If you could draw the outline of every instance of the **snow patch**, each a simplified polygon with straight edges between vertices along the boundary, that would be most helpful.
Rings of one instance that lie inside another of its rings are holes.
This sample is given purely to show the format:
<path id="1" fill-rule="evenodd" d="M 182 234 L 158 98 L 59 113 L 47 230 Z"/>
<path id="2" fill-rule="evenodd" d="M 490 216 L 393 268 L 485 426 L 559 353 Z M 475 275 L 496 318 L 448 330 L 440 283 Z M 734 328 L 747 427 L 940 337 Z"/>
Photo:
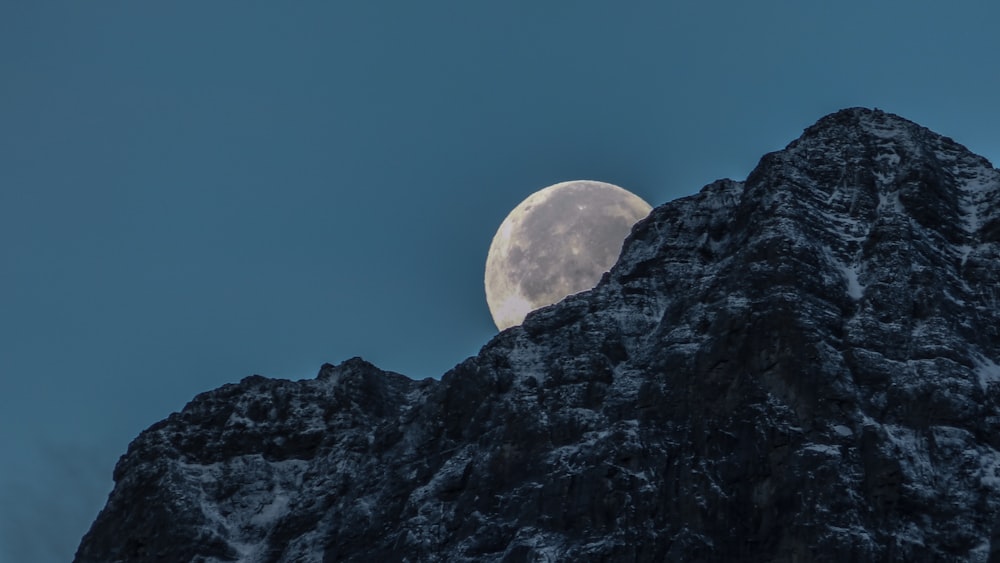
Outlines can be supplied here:
<path id="1" fill-rule="evenodd" d="M 833 267 L 845 284 L 845 291 L 853 300 L 857 301 L 862 298 L 866 287 L 859 282 L 859 265 L 857 262 L 847 263 L 837 257 L 833 250 L 826 246 L 823 251 L 827 260 Z M 856 255 L 854 260 L 859 259 Z"/>
<path id="2" fill-rule="evenodd" d="M 872 121 L 868 121 L 865 125 L 868 132 L 874 136 L 883 139 L 896 139 L 901 136 L 902 130 L 893 126 L 887 126 L 880 123 L 876 123 Z"/>
<path id="3" fill-rule="evenodd" d="M 833 457 L 839 457 L 841 454 L 839 446 L 834 446 L 823 444 L 818 444 L 812 443 L 803 447 L 803 450 L 810 451 Z"/>
<path id="4" fill-rule="evenodd" d="M 841 270 L 847 282 L 847 292 L 850 297 L 855 300 L 859 300 L 862 298 L 865 288 L 860 283 L 858 279 L 857 265 L 850 265 L 850 266 L 841 264 Z"/>
<path id="5" fill-rule="evenodd" d="M 978 206 L 970 201 L 961 202 L 960 211 L 963 217 L 965 230 L 971 234 L 975 233 L 982 227 L 982 222 L 979 216 Z"/>
<path id="6" fill-rule="evenodd" d="M 1000 383 L 1000 366 L 991 360 L 981 355 L 977 355 L 972 358 L 976 366 L 974 370 L 981 388 L 985 390 L 993 383 Z"/>
<path id="7" fill-rule="evenodd" d="M 889 166 L 894 166 L 898 165 L 901 159 L 899 155 L 894 152 L 889 153 L 884 153 L 879 155 L 875 158 L 876 162 L 883 163 Z"/>
<path id="8" fill-rule="evenodd" d="M 992 206 L 995 193 L 1000 186 L 1000 180 L 997 176 L 996 171 L 979 168 L 972 172 L 967 169 L 963 170 L 957 166 L 952 170 L 956 176 L 965 177 L 960 186 L 962 196 L 959 202 L 959 210 L 962 216 L 966 232 L 973 235 L 980 230 L 990 217 L 983 216 Z"/>
<path id="9" fill-rule="evenodd" d="M 969 256 L 973 250 L 973 247 L 970 245 L 964 244 L 962 245 L 957 245 L 954 247 L 956 251 L 960 257 L 960 261 L 961 267 L 965 265 L 967 261 Z"/>
<path id="10" fill-rule="evenodd" d="M 835 425 L 832 430 L 838 435 L 842 437 L 848 437 L 853 435 L 853 431 L 848 427 L 844 425 Z"/>
<path id="11" fill-rule="evenodd" d="M 901 201 L 900 201 L 898 192 L 893 192 L 888 194 L 882 193 L 879 194 L 879 201 L 877 210 L 879 214 L 887 212 L 899 213 L 903 213 L 904 209 Z"/>

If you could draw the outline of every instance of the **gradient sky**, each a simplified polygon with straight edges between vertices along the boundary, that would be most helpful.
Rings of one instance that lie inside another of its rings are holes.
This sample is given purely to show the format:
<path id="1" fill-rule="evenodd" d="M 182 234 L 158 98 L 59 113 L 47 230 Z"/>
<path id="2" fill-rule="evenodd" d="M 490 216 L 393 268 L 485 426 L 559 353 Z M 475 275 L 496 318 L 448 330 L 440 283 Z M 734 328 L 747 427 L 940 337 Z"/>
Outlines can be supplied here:
<path id="1" fill-rule="evenodd" d="M 763 153 L 781 148 L 823 115 L 848 106 L 878 107 L 922 123 L 996 162 L 1000 159 L 999 3 L 992 1 L 553 1 L 200 1 L 140 2 L 0 0 L 0 472 L 0 563 L 67 561 L 107 497 L 115 461 L 140 430 L 178 410 L 197 393 L 255 374 L 295 379 L 313 377 L 323 362 L 337 363 L 355 355 L 415 378 L 436 377 L 480 349 L 496 332 L 484 300 L 483 268 L 490 239 L 508 211 L 533 191 L 559 181 L 584 178 L 613 182 L 656 205 L 690 194 L 717 177 L 745 178 Z"/>

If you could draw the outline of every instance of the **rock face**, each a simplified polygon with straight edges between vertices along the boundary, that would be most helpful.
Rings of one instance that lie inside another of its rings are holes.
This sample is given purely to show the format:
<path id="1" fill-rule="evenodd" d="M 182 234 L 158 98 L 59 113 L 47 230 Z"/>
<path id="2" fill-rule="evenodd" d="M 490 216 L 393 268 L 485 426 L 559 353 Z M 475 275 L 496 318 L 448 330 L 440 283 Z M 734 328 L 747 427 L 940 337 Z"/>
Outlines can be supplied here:
<path id="1" fill-rule="evenodd" d="M 523 325 L 500 333 L 479 352 L 437 380 L 414 381 L 355 359 L 323 367 L 315 380 L 292 381 L 254 377 L 203 394 L 135 439 L 115 469 L 116 488 L 77 552 L 77 562 L 214 561 L 284 562 L 381 561 L 1000 561 L 1000 172 L 959 144 L 895 115 L 865 109 L 849 109 L 824 117 L 784 150 L 766 155 L 745 182 L 718 180 L 695 195 L 660 206 L 634 228 L 615 267 L 595 289 L 529 315 Z"/>

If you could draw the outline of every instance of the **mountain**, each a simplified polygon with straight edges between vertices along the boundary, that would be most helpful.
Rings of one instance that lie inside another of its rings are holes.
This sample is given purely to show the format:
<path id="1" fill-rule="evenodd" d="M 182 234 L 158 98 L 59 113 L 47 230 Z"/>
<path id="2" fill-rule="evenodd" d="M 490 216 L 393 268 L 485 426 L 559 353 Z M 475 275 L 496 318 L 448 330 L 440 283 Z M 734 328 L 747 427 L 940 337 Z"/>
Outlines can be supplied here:
<path id="1" fill-rule="evenodd" d="M 439 380 L 414 381 L 357 359 L 322 367 L 315 380 L 289 381 L 254 376 L 201 395 L 136 438 L 114 470 L 115 489 L 77 552 L 76 562 L 217 561 L 277 562 L 422 561 L 1000 561 L 1000 171 L 952 140 L 890 113 L 853 107 L 824 117 L 783 150 L 765 155 L 744 183 L 720 179 L 694 195 L 660 206 L 633 228 L 618 262 L 596 288 L 529 315 L 523 325 L 506 330 Z"/>

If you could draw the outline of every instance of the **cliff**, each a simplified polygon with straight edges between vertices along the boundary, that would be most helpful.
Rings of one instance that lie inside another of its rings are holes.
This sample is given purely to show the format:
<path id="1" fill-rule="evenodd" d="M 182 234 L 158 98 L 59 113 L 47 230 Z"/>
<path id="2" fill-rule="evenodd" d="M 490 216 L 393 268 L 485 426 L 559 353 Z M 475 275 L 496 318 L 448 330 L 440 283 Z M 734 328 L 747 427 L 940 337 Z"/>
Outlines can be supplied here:
<path id="1" fill-rule="evenodd" d="M 618 262 L 596 288 L 529 315 L 523 325 L 506 330 L 439 380 L 414 381 L 356 359 L 323 368 L 314 380 L 290 381 L 255 377 L 205 393 L 137 437 L 115 469 L 115 489 L 76 554 L 79 563 L 170 561 L 328 562 L 333 561 L 1000 561 L 1000 172 L 959 144 L 895 115 L 854 107 L 822 118 L 783 150 L 765 155 L 745 182 L 718 180 L 694 195 L 662 205 L 632 229 Z"/>

